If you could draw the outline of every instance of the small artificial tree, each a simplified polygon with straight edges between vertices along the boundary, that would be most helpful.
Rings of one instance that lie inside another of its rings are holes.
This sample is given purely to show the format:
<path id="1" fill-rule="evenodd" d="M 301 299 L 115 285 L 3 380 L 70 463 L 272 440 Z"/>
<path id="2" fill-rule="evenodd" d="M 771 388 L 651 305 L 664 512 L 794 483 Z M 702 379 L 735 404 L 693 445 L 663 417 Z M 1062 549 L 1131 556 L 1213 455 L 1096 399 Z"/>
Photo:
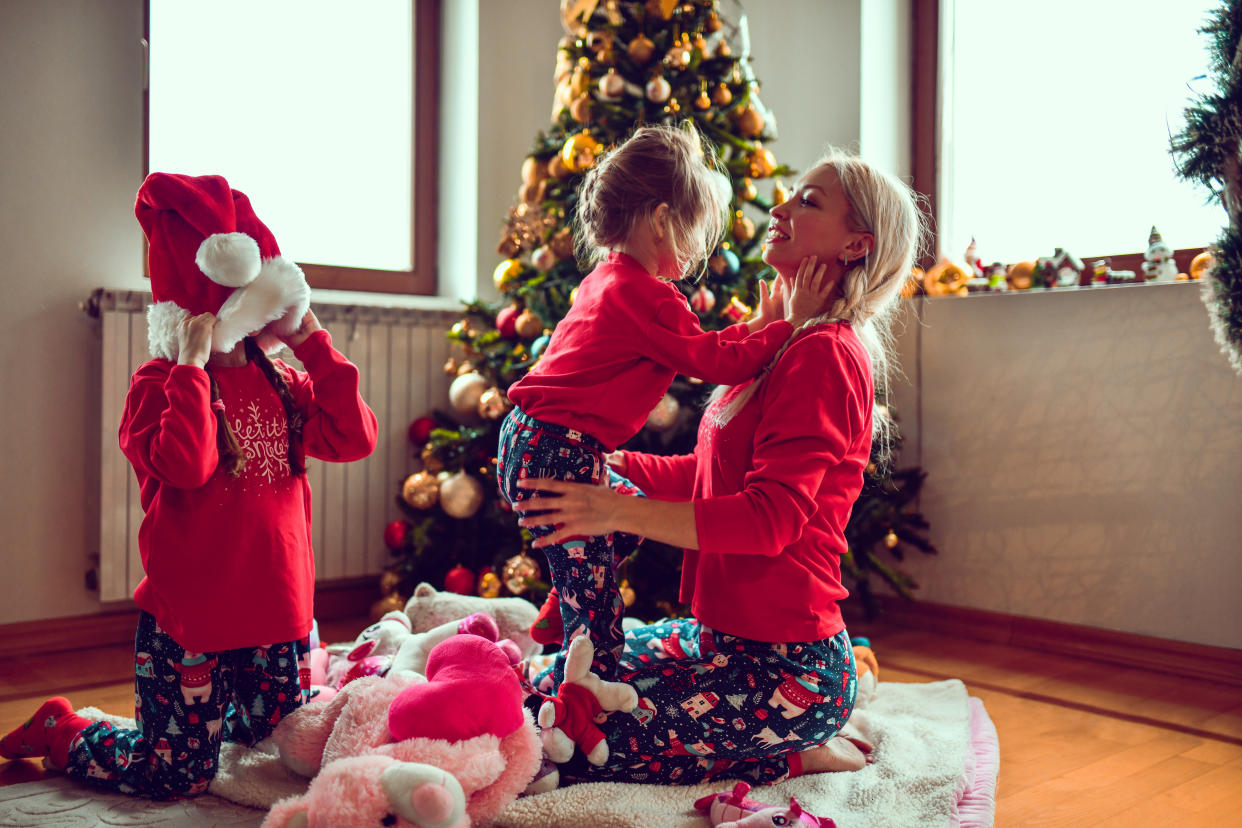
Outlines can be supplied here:
<path id="1" fill-rule="evenodd" d="M 1215 89 L 1200 96 L 1186 111 L 1186 126 L 1171 142 L 1180 177 L 1203 184 L 1225 209 L 1227 223 L 1212 249 L 1214 264 L 1204 275 L 1203 296 L 1215 337 L 1235 370 L 1242 374 L 1242 0 L 1231 0 L 1212 13 L 1201 32 L 1211 38 L 1210 67 Z"/>

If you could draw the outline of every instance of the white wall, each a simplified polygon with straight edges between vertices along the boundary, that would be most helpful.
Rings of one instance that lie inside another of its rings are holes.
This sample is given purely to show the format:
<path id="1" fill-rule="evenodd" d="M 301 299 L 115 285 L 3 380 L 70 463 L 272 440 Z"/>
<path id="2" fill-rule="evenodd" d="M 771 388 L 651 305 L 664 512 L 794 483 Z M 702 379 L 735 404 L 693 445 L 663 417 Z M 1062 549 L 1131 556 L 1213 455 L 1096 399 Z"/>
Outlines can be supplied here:
<path id="1" fill-rule="evenodd" d="M 101 609 L 95 595 L 84 588 L 83 577 L 98 546 L 99 399 L 98 324 L 77 308 L 96 286 L 143 290 L 141 233 L 131 209 L 142 175 L 142 0 L 5 0 L 0 3 L 0 180 L 3 301 L 0 305 L 0 347 L 6 403 L 0 410 L 5 478 L 0 491 L 0 623 L 85 614 Z M 518 187 L 521 162 L 539 130 L 548 126 L 556 43 L 561 35 L 558 0 L 446 0 L 440 209 L 442 284 L 459 297 L 490 296 L 498 233 Z M 805 168 L 825 142 L 856 144 L 859 130 L 859 0 L 750 0 L 749 6 L 755 72 L 763 85 L 763 100 L 778 116 L 781 138 L 772 148 L 780 160 Z M 356 295 L 318 293 L 318 298 L 354 299 Z"/>
<path id="2" fill-rule="evenodd" d="M 1242 521 L 1237 518 L 1242 481 L 1242 383 L 1212 340 L 1197 284 L 1180 284 L 923 300 L 900 338 L 910 382 L 898 389 L 908 464 L 920 463 L 928 474 L 921 505 L 940 555 L 907 559 L 925 600 L 1219 646 L 1242 648 L 1242 555 Z"/>

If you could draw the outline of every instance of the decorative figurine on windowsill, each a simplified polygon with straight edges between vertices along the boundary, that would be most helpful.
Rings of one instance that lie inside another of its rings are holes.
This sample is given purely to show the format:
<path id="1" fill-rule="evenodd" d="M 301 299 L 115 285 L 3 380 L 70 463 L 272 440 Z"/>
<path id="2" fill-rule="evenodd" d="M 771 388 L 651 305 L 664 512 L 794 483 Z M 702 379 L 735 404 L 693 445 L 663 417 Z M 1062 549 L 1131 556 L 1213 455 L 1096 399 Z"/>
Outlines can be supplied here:
<path id="1" fill-rule="evenodd" d="M 1045 288 L 1064 287 L 1070 287 L 1079 285 L 1084 266 L 1083 262 L 1075 256 L 1062 248 L 1057 247 L 1052 257 L 1041 257 L 1037 260 L 1034 284 Z"/>
<path id="2" fill-rule="evenodd" d="M 1111 258 L 1104 258 L 1092 263 L 1092 281 L 1094 285 L 1111 284 L 1123 284 L 1140 282 L 1144 280 L 1131 270 L 1115 271 L 1111 269 Z"/>
<path id="3" fill-rule="evenodd" d="M 1163 239 L 1157 228 L 1153 225 L 1149 236 L 1148 247 L 1144 255 L 1142 270 L 1146 280 L 1166 282 L 1175 281 L 1178 275 L 1177 265 L 1174 260 L 1173 250 Z"/>

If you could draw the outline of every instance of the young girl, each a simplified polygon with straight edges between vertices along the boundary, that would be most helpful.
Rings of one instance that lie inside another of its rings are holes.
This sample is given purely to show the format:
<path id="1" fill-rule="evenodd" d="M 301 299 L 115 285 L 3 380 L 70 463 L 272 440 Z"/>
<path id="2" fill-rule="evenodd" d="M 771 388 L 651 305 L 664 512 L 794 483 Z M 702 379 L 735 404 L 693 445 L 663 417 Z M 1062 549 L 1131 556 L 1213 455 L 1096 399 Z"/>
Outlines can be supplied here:
<path id="1" fill-rule="evenodd" d="M 148 312 L 151 360 L 139 368 L 131 381 L 120 428 L 120 446 L 135 469 L 145 514 L 138 537 L 145 576 L 133 594 L 141 611 L 135 640 L 136 730 L 122 729 L 78 717 L 64 697 L 50 699 L 25 724 L 0 740 L 0 754 L 8 758 L 47 756 L 53 766 L 100 787 L 159 798 L 202 793 L 215 774 L 222 739 L 252 744 L 269 735 L 279 720 L 301 704 L 310 673 L 299 670 L 312 624 L 314 572 L 305 456 L 345 462 L 369 456 L 376 443 L 377 420 L 358 394 L 358 370 L 335 350 L 309 307 L 309 290 L 297 265 L 282 257 L 270 232 L 253 213 L 247 198 L 218 176 L 193 177 L 153 173 L 138 192 L 136 214 L 148 238 L 153 304 Z M 305 374 L 265 355 L 285 343 L 306 367 Z"/>
<path id="2" fill-rule="evenodd" d="M 582 280 L 570 311 L 559 323 L 541 360 L 507 392 L 515 406 L 501 426 L 498 475 L 502 493 L 511 504 L 530 495 L 517 488 L 517 481 L 531 476 L 609 484 L 632 494 L 641 494 L 608 471 L 604 456 L 636 433 L 678 372 L 713 383 L 739 383 L 755 375 L 820 304 L 809 278 L 774 296 L 761 292 L 767 326 L 738 324 L 720 332 L 704 332 L 682 294 L 670 281 L 698 271 L 720 237 L 727 215 L 730 188 L 724 176 L 707 165 L 698 134 L 691 128 L 644 127 L 597 162 L 580 187 L 575 227 L 578 244 L 598 266 Z M 633 551 L 637 537 L 611 535 L 579 537 L 545 548 L 553 589 L 543 612 L 561 618 L 554 639 L 565 642 L 582 633 L 595 642 L 594 671 L 611 678 L 620 649 L 622 604 L 613 585 L 613 566 Z M 534 680 L 538 689 L 553 690 L 563 678 L 564 651 L 549 670 Z M 543 526 L 531 529 L 536 538 L 552 530 Z"/>

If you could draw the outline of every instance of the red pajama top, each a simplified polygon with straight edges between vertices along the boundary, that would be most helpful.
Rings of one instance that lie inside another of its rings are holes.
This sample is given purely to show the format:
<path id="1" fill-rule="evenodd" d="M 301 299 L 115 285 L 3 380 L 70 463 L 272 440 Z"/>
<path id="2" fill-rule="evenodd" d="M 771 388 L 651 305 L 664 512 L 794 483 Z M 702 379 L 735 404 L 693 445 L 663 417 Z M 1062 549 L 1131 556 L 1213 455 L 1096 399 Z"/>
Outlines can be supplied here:
<path id="1" fill-rule="evenodd" d="M 218 465 L 215 417 L 211 407 L 209 376 L 202 368 L 155 358 L 141 366 L 132 378 L 120 426 L 120 447 L 135 469 L 145 516 L 139 529 L 139 548 L 146 577 L 136 587 L 133 600 L 185 649 L 202 652 L 266 645 L 299 639 L 310 633 L 313 613 L 314 559 L 311 542 L 311 495 L 306 475 L 292 475 L 289 465 L 287 416 L 278 396 L 255 362 L 234 368 L 212 366 L 224 408 L 247 460 L 243 472 L 235 479 Z M 308 456 L 331 461 L 354 461 L 368 456 L 376 446 L 377 420 L 358 392 L 359 370 L 333 348 L 327 331 L 316 331 L 294 351 L 307 370 L 306 374 L 276 361 L 289 380 L 296 406 L 303 419 L 303 450 Z"/>
<path id="2" fill-rule="evenodd" d="M 837 602 L 849 594 L 841 583 L 840 556 L 847 550 L 843 532 L 862 484 L 871 446 L 873 387 L 868 354 L 850 325 L 837 323 L 815 327 L 787 349 L 753 398 L 723 428 L 715 424 L 710 407 L 701 420 L 695 454 L 672 457 L 627 453 L 627 476 L 651 497 L 668 500 L 693 500 L 700 549 L 684 551 L 680 598 L 704 624 L 722 632 L 767 642 L 814 641 L 834 635 L 845 627 Z"/>
<path id="3" fill-rule="evenodd" d="M 672 284 L 654 277 L 632 256 L 614 252 L 581 281 L 572 308 L 557 325 L 546 351 L 528 374 L 510 387 L 508 397 L 528 415 L 592 435 L 610 451 L 636 434 L 678 373 L 718 384 L 738 384 L 756 375 L 790 336 L 793 328 L 786 321 L 775 321 L 752 335 L 742 323 L 718 332 L 704 332 L 682 293 Z"/>

